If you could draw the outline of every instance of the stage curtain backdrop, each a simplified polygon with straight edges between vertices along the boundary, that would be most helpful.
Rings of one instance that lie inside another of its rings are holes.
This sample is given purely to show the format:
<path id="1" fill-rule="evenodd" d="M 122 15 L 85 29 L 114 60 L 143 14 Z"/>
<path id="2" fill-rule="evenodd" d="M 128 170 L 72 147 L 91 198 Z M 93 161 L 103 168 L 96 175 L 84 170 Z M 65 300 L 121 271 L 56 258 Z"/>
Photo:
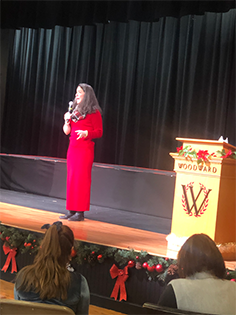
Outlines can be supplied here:
<path id="1" fill-rule="evenodd" d="M 98 23 L 107 23 L 108 21 L 125 22 L 132 20 L 138 21 L 153 22 L 158 21 L 161 17 L 170 16 L 178 18 L 182 16 L 194 14 L 201 15 L 205 12 L 226 12 L 231 9 L 236 8 L 235 4 L 235 0 L 220 0 L 214 1 L 210 0 L 196 1 L 160 0 L 156 1 L 140 0 L 137 1 L 133 0 L 104 1 L 84 0 L 77 1 L 59 0 L 49 1 L 35 0 L 31 1 L 11 0 L 3 0 L 1 3 L 1 11 L 3 12 L 0 23 L 1 28 L 15 29 L 21 27 L 34 28 L 38 28 L 42 27 L 48 29 L 52 28 L 56 25 L 71 27 L 81 25 L 86 25 Z"/>
<path id="2" fill-rule="evenodd" d="M 217 139 L 222 135 L 229 138 L 231 144 L 236 145 L 235 108 L 235 37 L 236 9 L 223 13 L 206 13 L 202 15 L 188 15 L 180 18 L 164 17 L 155 22 L 130 21 L 126 23 L 112 21 L 109 23 L 70 27 L 55 26 L 51 29 L 39 28 L 35 29 L 23 28 L 15 30 L 8 60 L 8 67 L 2 131 L 2 153 L 40 155 L 65 158 L 69 139 L 62 133 L 63 115 L 67 110 L 69 101 L 73 99 L 76 87 L 80 81 L 92 84 L 103 111 L 104 136 L 96 142 L 95 158 L 96 162 L 172 170 L 174 164 L 168 152 L 176 151 L 177 142 L 174 137 Z"/>

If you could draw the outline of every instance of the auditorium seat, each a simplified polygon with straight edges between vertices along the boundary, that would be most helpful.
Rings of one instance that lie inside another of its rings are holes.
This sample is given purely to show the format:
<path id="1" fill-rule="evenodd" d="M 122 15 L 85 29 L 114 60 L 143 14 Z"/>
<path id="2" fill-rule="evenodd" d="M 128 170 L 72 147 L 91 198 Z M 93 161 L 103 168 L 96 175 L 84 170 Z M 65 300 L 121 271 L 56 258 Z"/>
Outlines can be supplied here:
<path id="1" fill-rule="evenodd" d="M 19 300 L 7 299 L 1 299 L 0 302 L 0 314 L 3 315 L 40 315 L 44 314 L 49 315 L 75 315 L 73 311 L 70 308 L 62 306 L 50 304 L 39 303 L 23 301 Z"/>
<path id="2" fill-rule="evenodd" d="M 169 315 L 167 314 L 173 315 L 171 314 L 180 315 L 186 314 L 191 315 L 212 315 L 214 314 L 204 313 L 186 311 L 178 309 L 175 309 L 167 307 L 160 306 L 156 304 L 146 302 L 146 303 L 143 304 L 143 308 L 147 309 L 146 310 L 146 314 L 165 315 Z"/>

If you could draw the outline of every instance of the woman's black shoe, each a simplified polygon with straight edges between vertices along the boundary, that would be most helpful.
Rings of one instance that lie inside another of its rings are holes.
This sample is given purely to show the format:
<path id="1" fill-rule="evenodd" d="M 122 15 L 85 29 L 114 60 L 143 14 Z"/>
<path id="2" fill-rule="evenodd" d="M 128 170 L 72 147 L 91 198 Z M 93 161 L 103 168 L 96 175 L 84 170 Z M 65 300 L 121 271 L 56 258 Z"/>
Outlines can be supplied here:
<path id="1" fill-rule="evenodd" d="M 76 212 L 75 214 L 68 219 L 68 221 L 84 221 L 84 212 Z"/>
<path id="2" fill-rule="evenodd" d="M 72 211 L 68 211 L 68 213 L 64 215 L 59 216 L 60 219 L 68 219 L 72 217 L 72 215 L 73 217 L 76 212 Z"/>

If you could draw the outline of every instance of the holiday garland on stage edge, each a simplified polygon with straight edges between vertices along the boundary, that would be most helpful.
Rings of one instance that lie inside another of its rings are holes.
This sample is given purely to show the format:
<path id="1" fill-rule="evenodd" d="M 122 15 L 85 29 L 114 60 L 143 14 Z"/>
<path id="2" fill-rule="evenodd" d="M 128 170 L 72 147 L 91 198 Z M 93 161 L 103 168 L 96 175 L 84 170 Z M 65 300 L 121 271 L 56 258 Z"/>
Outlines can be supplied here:
<path id="1" fill-rule="evenodd" d="M 176 260 L 150 255 L 145 251 L 134 251 L 133 249 L 125 250 L 99 245 L 79 241 L 75 241 L 75 245 L 72 253 L 73 259 L 71 260 L 79 265 L 85 264 L 94 265 L 97 263 L 102 263 L 107 259 L 112 259 L 116 262 L 118 266 L 126 265 L 130 268 L 134 267 L 138 270 L 145 268 L 149 280 L 157 280 L 163 283 L 168 275 L 169 274 L 173 275 L 173 270 L 177 271 Z M 0 223 L 0 235 L 1 239 L 4 243 L 3 247 L 8 248 L 16 253 L 25 254 L 23 253 L 35 254 L 40 247 L 43 236 L 34 234 L 27 231 L 5 226 Z M 174 267 L 169 267 L 173 265 Z"/>
<path id="2" fill-rule="evenodd" d="M 88 264 L 92 266 L 98 263 L 102 264 L 107 259 L 112 259 L 116 262 L 118 266 L 128 266 L 129 269 L 134 267 L 138 270 L 145 269 L 149 281 L 155 280 L 165 284 L 171 278 L 178 277 L 178 267 L 175 260 L 158 256 L 154 256 L 149 254 L 145 251 L 124 250 L 116 248 L 93 244 L 80 241 L 75 241 L 75 246 L 72 252 L 72 262 L 79 264 L 77 265 Z M 36 234 L 28 231 L 6 226 L 0 223 L 0 237 L 3 242 L 3 248 L 5 255 L 10 252 L 15 254 L 19 253 L 24 254 L 24 253 L 35 254 L 38 250 L 43 237 L 40 233 Z M 231 270 L 227 269 L 226 279 L 235 281 L 236 277 L 236 270 Z M 1 270 L 6 271 L 6 268 Z M 9 267 L 8 263 L 7 269 Z"/>

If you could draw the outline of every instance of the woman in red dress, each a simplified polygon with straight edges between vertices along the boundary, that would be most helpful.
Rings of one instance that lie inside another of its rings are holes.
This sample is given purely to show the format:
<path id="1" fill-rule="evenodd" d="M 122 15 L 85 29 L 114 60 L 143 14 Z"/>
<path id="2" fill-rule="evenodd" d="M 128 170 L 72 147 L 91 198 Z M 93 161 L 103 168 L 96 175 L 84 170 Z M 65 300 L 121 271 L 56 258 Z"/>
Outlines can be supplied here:
<path id="1" fill-rule="evenodd" d="M 101 113 L 102 111 L 99 105 L 93 89 L 90 85 L 82 83 L 77 87 L 71 111 L 64 114 L 65 122 L 63 126 L 63 130 L 66 135 L 70 135 L 70 142 L 67 154 L 67 191 L 66 208 L 69 212 L 65 215 L 60 216 L 60 219 L 67 219 L 70 221 L 84 221 L 84 211 L 89 211 L 90 205 L 91 176 L 92 166 L 94 158 L 94 143 L 93 139 L 102 137 L 103 129 Z"/>

